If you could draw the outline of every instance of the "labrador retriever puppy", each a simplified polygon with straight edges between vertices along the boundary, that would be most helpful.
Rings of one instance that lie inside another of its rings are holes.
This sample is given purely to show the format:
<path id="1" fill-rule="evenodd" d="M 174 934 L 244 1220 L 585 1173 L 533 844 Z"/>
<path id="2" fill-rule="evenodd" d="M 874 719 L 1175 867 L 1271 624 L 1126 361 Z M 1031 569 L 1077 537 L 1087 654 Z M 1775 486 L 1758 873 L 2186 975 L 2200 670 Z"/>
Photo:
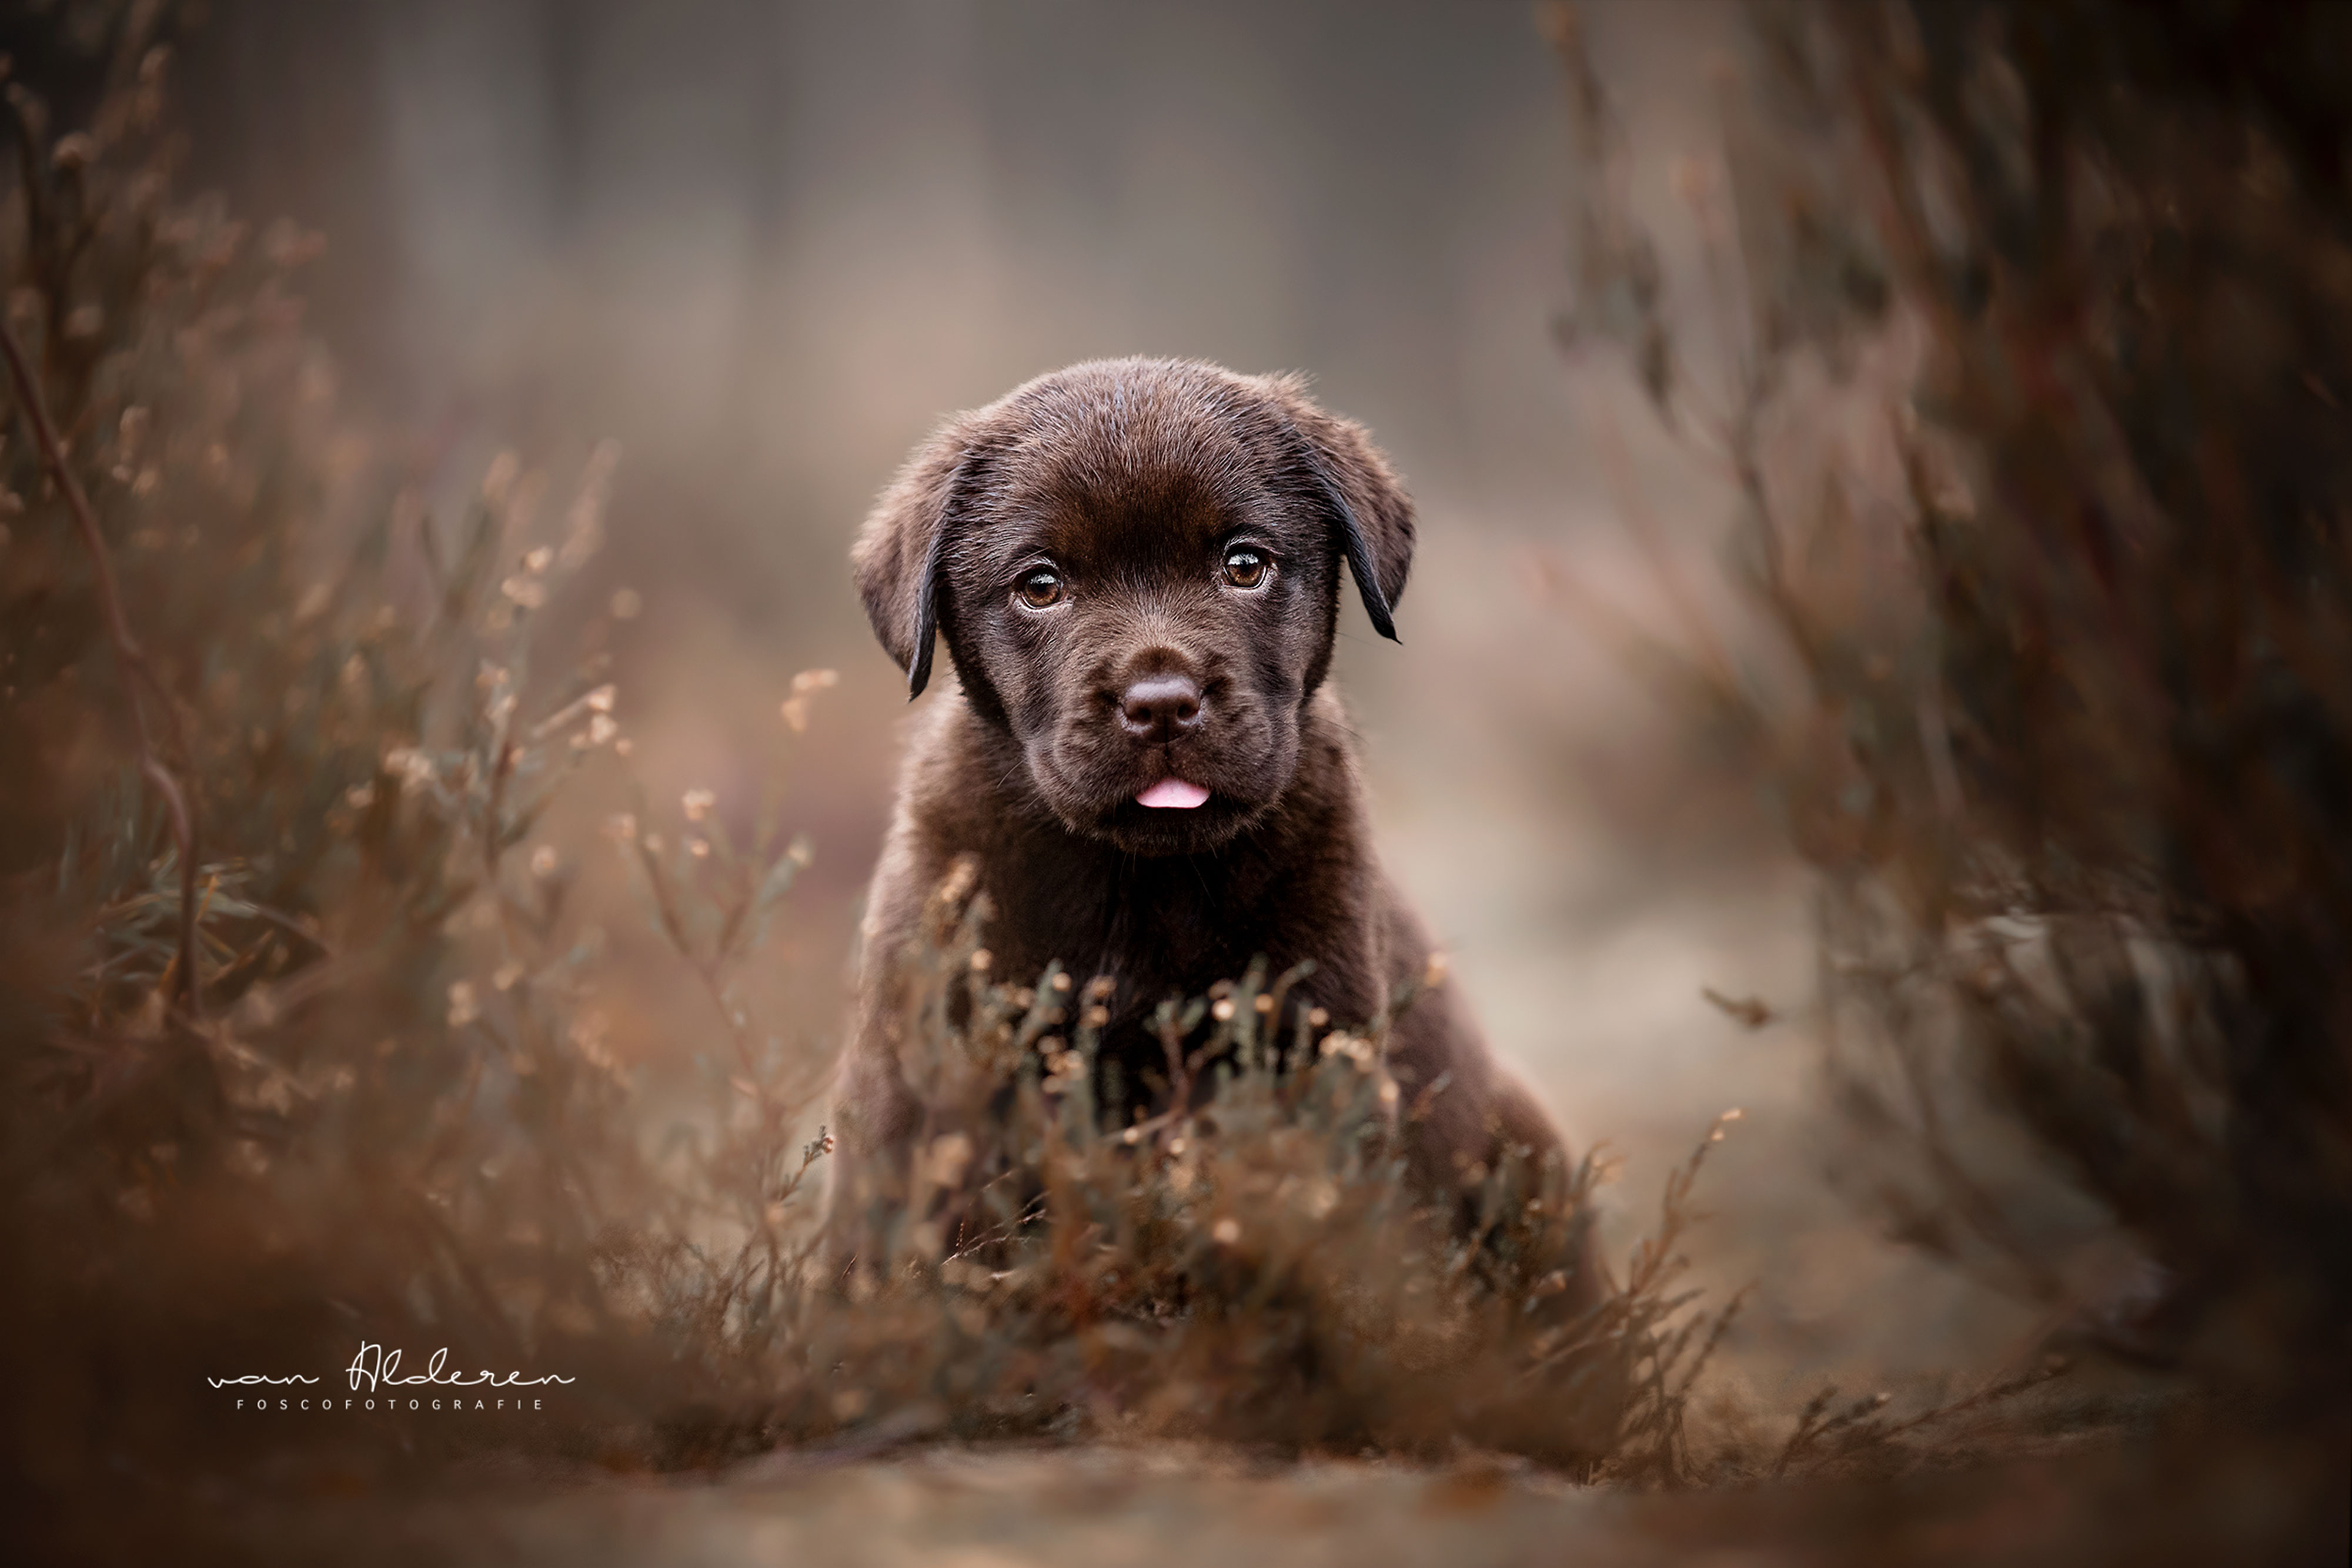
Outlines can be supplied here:
<path id="1" fill-rule="evenodd" d="M 915 454 L 866 519 L 853 553 L 856 581 L 880 641 L 920 695 L 934 676 L 934 640 L 944 640 L 954 677 L 918 724 L 868 904 L 856 1034 L 840 1085 L 835 1193 L 903 1163 L 920 1125 L 922 1094 L 903 1078 L 890 970 L 918 930 L 926 901 L 961 861 L 992 901 L 988 939 L 1000 976 L 1035 977 L 1055 962 L 1108 988 L 1103 1050 L 1132 1087 L 1165 1059 L 1146 1024 L 1163 998 L 1195 996 L 1263 956 L 1271 974 L 1312 960 L 1297 998 L 1342 1024 L 1374 1019 L 1432 957 L 1424 926 L 1380 868 L 1348 720 L 1328 681 L 1344 571 L 1386 638 L 1414 552 L 1415 510 L 1398 477 L 1360 426 L 1318 408 L 1295 376 L 1244 376 L 1205 362 L 1129 358 L 1078 364 L 1029 382 L 986 407 L 950 418 Z M 1403 1129 L 1410 1172 L 1434 1195 L 1460 1194 L 1514 1147 L 1549 1156 L 1560 1141 L 1530 1094 L 1499 1068 L 1450 985 L 1435 985 L 1395 1020 L 1387 1060 L 1412 1116 Z"/>

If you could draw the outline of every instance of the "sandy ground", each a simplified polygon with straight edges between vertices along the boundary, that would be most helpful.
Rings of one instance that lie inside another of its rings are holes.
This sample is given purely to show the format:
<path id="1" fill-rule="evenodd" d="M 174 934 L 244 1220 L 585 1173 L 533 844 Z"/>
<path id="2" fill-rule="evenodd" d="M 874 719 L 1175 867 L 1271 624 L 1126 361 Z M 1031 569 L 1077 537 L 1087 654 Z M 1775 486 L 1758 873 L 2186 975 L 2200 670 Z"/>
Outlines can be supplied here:
<path id="1" fill-rule="evenodd" d="M 715 1478 L 669 1480 L 479 1474 L 409 1508 L 336 1500 L 273 1510 L 258 1531 L 228 1515 L 222 1561 L 256 1561 L 244 1545 L 266 1541 L 266 1560 L 373 1563 L 657 1564 L 671 1568 L 764 1563 L 820 1567 L 1210 1564 L 1217 1567 L 1554 1563 L 1725 1568 L 1737 1564 L 2041 1564 L 2342 1562 L 2342 1444 L 2217 1452 L 2137 1441 L 2112 1432 L 2017 1443 L 2002 1463 L 1872 1480 L 1812 1478 L 1747 1487 L 1642 1494 L 1581 1487 L 1482 1454 L 1438 1466 L 1324 1458 L 1294 1464 L 1232 1450 L 1170 1444 L 1081 1449 L 940 1447 L 847 1460 L 773 1455 Z"/>
<path id="2" fill-rule="evenodd" d="M 1559 1559 L 1607 1563 L 1692 1563 L 1694 1535 L 1719 1548 L 1744 1531 L 1736 1521 L 1677 1515 L 1656 1501 L 1572 1486 L 1538 1472 L 1478 1456 L 1443 1469 L 1360 1460 L 1284 1464 L 1227 1450 L 1161 1445 L 1145 1448 L 937 1448 L 843 1465 L 772 1458 L 715 1479 L 680 1483 L 604 1480 L 521 1488 L 499 1481 L 497 1502 L 461 1491 L 386 1517 L 336 1505 L 275 1515 L 266 1535 L 285 1556 L 459 1563 L 559 1563 L 583 1568 L 656 1563 L 674 1568 L 761 1563 L 852 1568 L 1171 1564 L 1256 1565 L 1499 1564 Z M 1804 1561 L 1803 1553 L 1738 1552 L 1701 1563 Z"/>
<path id="3" fill-rule="evenodd" d="M 751 1468 L 719 1485 L 685 1488 L 608 1486 L 482 1517 L 461 1511 L 417 1522 L 460 1551 L 479 1545 L 485 1560 L 509 1550 L 530 1560 L 577 1563 L 942 1564 L 942 1568 L 994 1568 L 1013 1564 L 1269 1563 L 1507 1563 L 1566 1538 L 1608 1539 L 1614 1503 L 1535 1475 L 1481 1467 L 1442 1472 L 1362 1462 L 1266 1467 L 1215 1451 L 1094 1449 L 1079 1451 L 939 1449 L 892 1461 L 830 1469 L 783 1464 Z"/>

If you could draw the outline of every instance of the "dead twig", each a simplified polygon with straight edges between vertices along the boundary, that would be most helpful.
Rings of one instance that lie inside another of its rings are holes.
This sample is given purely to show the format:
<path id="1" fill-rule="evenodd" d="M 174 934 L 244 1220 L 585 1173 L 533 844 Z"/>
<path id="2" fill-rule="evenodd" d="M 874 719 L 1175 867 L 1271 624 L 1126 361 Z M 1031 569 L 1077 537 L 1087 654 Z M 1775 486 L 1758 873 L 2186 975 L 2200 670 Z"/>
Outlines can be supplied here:
<path id="1" fill-rule="evenodd" d="M 164 808 L 177 852 L 180 875 L 180 924 L 172 985 L 184 1017 L 193 1020 L 202 1014 L 197 971 L 198 873 L 194 820 L 185 793 L 158 756 L 146 711 L 146 698 L 158 708 L 174 754 L 187 755 L 176 708 L 131 630 L 106 545 L 88 497 L 71 468 L 37 381 L 12 327 L 0 319 L 0 351 L 4 351 L 16 392 L 47 464 L 72 515 L 92 564 L 98 595 L 110 642 L 125 672 L 142 772 Z"/>

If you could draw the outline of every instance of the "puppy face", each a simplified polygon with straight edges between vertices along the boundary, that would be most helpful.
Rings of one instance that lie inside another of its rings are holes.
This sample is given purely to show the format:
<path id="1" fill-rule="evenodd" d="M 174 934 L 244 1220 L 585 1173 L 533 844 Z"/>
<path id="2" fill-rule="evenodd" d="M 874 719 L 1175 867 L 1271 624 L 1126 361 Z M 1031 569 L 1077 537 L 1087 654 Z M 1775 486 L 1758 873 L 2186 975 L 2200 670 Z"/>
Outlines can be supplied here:
<path id="1" fill-rule="evenodd" d="M 1410 563 L 1413 525 L 1410 500 L 1360 429 L 1315 408 L 1289 379 L 1246 378 L 1193 362 L 1134 360 L 1082 364 L 1030 383 L 987 408 L 950 420 L 913 459 L 869 518 L 853 557 L 876 631 L 920 691 L 929 674 L 934 629 L 944 632 L 968 701 L 1017 745 L 1022 776 L 974 786 L 1018 788 L 1041 803 L 1068 830 L 1145 855 L 1211 850 L 1248 827 L 1279 800 L 1297 771 L 1302 711 L 1328 669 L 1343 559 L 1383 634 Z"/>

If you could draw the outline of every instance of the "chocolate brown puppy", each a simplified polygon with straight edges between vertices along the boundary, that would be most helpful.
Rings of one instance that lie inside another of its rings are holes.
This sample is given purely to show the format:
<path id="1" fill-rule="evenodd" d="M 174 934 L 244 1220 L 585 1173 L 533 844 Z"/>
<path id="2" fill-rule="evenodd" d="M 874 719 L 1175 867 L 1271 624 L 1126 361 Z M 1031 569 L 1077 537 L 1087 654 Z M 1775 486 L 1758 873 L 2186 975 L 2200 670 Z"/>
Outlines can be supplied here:
<path id="1" fill-rule="evenodd" d="M 1358 762 L 1339 701 L 1326 683 L 1345 574 L 1385 637 L 1414 552 L 1414 507 L 1361 427 L 1317 408 L 1296 378 L 1243 376 L 1203 362 L 1132 359 L 1073 365 L 943 423 L 878 500 L 853 549 L 856 580 L 878 636 L 919 695 L 934 676 L 934 641 L 944 640 L 954 676 L 919 722 L 869 899 L 857 1025 L 841 1084 L 836 1192 L 902 1162 L 920 1124 L 921 1091 L 903 1079 L 888 970 L 916 932 L 926 899 L 964 856 L 997 910 L 987 934 L 999 975 L 1033 977 L 1055 962 L 1112 984 L 1103 1050 L 1137 1086 L 1163 1054 L 1143 1025 L 1158 1003 L 1241 975 L 1256 955 L 1276 973 L 1312 959 L 1299 998 L 1343 1023 L 1373 1019 L 1431 957 L 1430 939 L 1374 856 Z M 1532 1096 L 1500 1070 L 1449 985 L 1418 998 L 1394 1025 L 1389 1062 L 1407 1104 L 1426 1101 L 1405 1132 L 1411 1171 L 1434 1193 L 1454 1193 L 1516 1145 L 1544 1157 L 1559 1141 Z"/>

